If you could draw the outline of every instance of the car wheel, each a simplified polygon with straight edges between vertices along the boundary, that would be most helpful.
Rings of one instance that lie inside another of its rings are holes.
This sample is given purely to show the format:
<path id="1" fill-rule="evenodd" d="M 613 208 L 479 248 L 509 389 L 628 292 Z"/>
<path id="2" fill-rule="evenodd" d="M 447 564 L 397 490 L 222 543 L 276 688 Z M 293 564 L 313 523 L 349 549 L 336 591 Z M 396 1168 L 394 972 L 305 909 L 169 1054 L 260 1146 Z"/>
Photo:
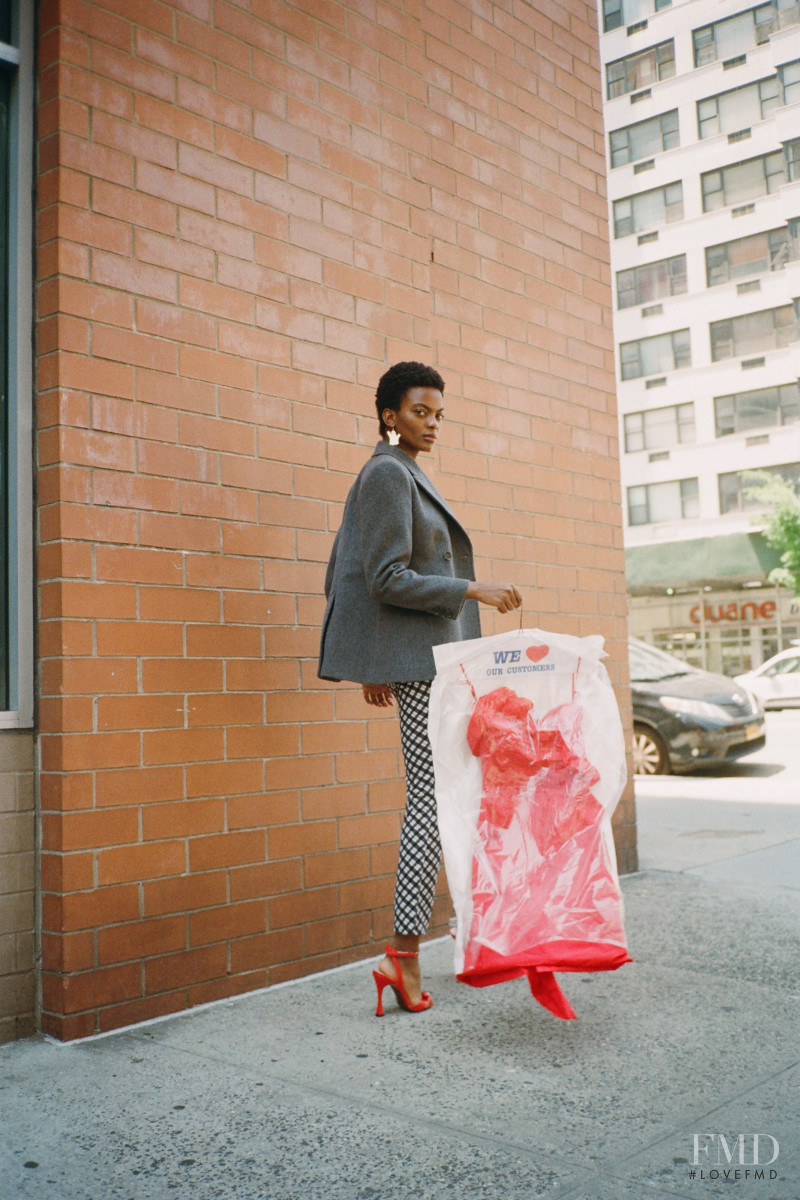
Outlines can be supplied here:
<path id="1" fill-rule="evenodd" d="M 633 761 L 634 765 L 634 773 L 638 775 L 663 775 L 671 773 L 671 766 L 667 750 L 662 740 L 656 732 L 643 725 L 634 725 Z"/>

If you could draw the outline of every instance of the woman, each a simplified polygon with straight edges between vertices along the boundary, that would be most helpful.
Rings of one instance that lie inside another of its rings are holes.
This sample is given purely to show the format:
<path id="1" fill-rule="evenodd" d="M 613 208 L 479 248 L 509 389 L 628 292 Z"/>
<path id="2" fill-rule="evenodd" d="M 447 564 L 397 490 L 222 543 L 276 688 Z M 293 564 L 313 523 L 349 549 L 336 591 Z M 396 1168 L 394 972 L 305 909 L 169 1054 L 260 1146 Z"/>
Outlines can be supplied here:
<path id="1" fill-rule="evenodd" d="M 383 709 L 397 700 L 406 775 L 407 804 L 402 830 L 395 892 L 394 936 L 374 977 L 378 991 L 377 1015 L 382 1015 L 382 993 L 390 985 L 402 1007 L 415 1013 L 431 1007 L 432 997 L 421 989 L 418 958 L 419 942 L 429 924 L 441 855 L 435 803 L 433 768 L 427 725 L 430 686 L 435 673 L 433 645 L 481 636 L 477 601 L 507 613 L 523 603 L 514 585 L 475 582 L 470 539 L 415 459 L 433 449 L 444 415 L 442 378 L 434 368 L 413 361 L 394 365 L 382 376 L 375 396 L 381 440 L 350 490 L 324 582 L 327 600 L 318 673 L 321 679 L 359 682 L 367 704 Z"/>

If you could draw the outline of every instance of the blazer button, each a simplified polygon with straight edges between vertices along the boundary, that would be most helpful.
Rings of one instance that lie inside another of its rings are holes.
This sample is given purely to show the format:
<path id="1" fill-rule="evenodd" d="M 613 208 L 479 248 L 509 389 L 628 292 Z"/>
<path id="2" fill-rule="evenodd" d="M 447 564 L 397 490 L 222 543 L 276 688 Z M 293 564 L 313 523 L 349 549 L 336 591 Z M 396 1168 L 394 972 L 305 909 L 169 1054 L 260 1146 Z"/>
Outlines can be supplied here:
<path id="1" fill-rule="evenodd" d="M 445 561 L 450 561 L 452 558 L 452 554 L 450 551 L 446 551 L 445 553 L 444 551 L 443 557 Z"/>

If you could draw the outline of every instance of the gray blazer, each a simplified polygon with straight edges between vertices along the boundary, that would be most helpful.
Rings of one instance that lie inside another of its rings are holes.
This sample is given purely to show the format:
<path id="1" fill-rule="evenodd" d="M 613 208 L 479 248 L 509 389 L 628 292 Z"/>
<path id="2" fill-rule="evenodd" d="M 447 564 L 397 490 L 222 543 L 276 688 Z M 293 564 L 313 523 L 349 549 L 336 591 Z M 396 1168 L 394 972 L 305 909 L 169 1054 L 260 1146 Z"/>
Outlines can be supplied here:
<path id="1" fill-rule="evenodd" d="M 321 679 L 376 684 L 433 679 L 435 672 L 433 645 L 480 637 L 480 623 L 477 601 L 465 599 L 468 581 L 475 579 L 471 541 L 437 490 L 411 456 L 381 440 L 348 493 L 341 526 L 335 540 L 324 584 L 328 601 L 323 623 L 318 673 Z"/>

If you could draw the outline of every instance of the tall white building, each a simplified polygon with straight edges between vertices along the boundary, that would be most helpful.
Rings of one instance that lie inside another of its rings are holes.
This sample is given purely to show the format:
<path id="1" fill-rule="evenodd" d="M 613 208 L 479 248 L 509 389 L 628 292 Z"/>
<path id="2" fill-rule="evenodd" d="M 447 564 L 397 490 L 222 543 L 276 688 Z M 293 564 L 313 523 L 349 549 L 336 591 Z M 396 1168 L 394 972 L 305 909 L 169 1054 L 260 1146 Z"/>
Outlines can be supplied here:
<path id="1" fill-rule="evenodd" d="M 600 0 L 615 312 L 629 588 L 633 631 L 695 664 L 732 674 L 758 663 L 800 633 L 800 606 L 765 581 L 777 559 L 753 525 L 753 503 L 743 488 L 742 472 L 763 467 L 800 482 L 800 1 L 775 0 L 749 7 L 737 0 Z"/>

